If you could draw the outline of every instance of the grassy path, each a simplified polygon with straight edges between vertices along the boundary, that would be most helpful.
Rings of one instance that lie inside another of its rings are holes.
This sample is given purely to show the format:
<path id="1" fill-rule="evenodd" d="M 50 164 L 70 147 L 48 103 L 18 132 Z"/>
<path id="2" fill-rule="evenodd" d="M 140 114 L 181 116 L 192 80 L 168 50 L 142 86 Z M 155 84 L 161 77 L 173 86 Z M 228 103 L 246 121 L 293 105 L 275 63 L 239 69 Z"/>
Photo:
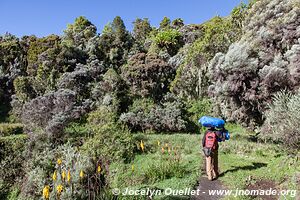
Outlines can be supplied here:
<path id="1" fill-rule="evenodd" d="M 300 177 L 300 159 L 293 157 L 289 157 L 280 147 L 273 144 L 264 144 L 253 141 L 252 133 L 236 125 L 227 125 L 232 137 L 229 141 L 220 144 L 219 155 L 220 178 L 216 181 L 208 181 L 201 171 L 201 164 L 203 160 L 201 148 L 200 146 L 202 135 L 191 134 L 142 134 L 136 135 L 138 141 L 144 140 L 145 146 L 145 151 L 138 152 L 134 160 L 129 163 L 113 163 L 111 171 L 111 183 L 113 188 L 117 187 L 121 189 L 132 188 L 150 188 L 163 191 L 169 188 L 176 189 L 197 188 L 205 192 L 210 189 L 222 189 L 223 187 L 229 190 L 258 189 L 267 189 L 274 187 L 279 190 L 283 189 L 298 190 L 299 195 L 299 185 L 297 181 Z M 197 197 L 183 196 L 179 197 L 169 196 L 155 196 L 155 199 L 190 199 L 201 200 L 220 199 L 220 197 L 212 197 L 203 192 Z M 254 199 L 249 196 L 223 196 L 222 198 L 226 200 L 245 200 Z M 280 199 L 295 200 L 296 196 L 285 196 Z M 139 199 L 147 199 L 145 196 Z M 134 165 L 134 171 L 131 170 Z"/>

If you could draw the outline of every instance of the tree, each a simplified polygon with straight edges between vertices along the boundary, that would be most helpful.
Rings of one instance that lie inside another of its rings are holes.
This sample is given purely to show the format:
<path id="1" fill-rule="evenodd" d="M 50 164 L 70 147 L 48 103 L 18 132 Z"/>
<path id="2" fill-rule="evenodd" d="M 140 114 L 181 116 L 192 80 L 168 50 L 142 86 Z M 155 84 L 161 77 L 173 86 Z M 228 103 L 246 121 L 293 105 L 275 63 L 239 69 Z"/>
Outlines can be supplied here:
<path id="1" fill-rule="evenodd" d="M 125 61 L 128 53 L 130 49 L 132 46 L 132 38 L 128 31 L 127 31 L 123 21 L 120 16 L 118 16 L 114 18 L 113 22 L 108 24 L 105 26 L 100 38 L 100 44 L 106 56 L 106 62 L 107 62 L 117 68 L 121 66 Z"/>
<path id="2" fill-rule="evenodd" d="M 178 18 L 172 21 L 172 28 L 178 29 L 179 28 L 183 27 L 184 26 L 184 22 L 183 19 L 179 18 Z"/>
<path id="3" fill-rule="evenodd" d="M 167 17 L 164 17 L 162 21 L 160 23 L 159 29 L 163 30 L 164 29 L 169 29 L 171 24 L 171 20 Z"/>
<path id="4" fill-rule="evenodd" d="M 174 56 L 183 45 L 182 37 L 180 33 L 176 30 L 172 29 L 167 29 L 169 30 L 159 31 L 157 34 L 154 39 L 155 44 L 161 49 L 165 48 L 170 55 L 173 56 Z"/>
<path id="5" fill-rule="evenodd" d="M 300 56 L 297 28 L 300 24 L 300 21 L 291 20 L 290 16 L 296 14 L 293 1 L 257 1 L 248 12 L 249 12 L 245 20 L 243 31 L 245 33 L 239 41 L 231 45 L 226 53 L 217 53 L 208 67 L 211 84 L 209 87 L 209 93 L 214 99 L 216 106 L 220 108 L 221 114 L 229 120 L 243 123 L 248 126 L 254 127 L 262 124 L 264 120 L 263 114 L 267 108 L 267 104 L 272 101 L 272 95 L 280 91 L 285 90 L 296 91 L 299 87 L 299 83 L 300 75 L 296 69 L 299 64 L 299 54 Z M 270 6 L 277 4 L 276 8 Z M 281 15 L 280 19 L 275 16 Z"/>
<path id="6" fill-rule="evenodd" d="M 133 36 L 137 43 L 143 44 L 144 43 L 146 39 L 149 35 L 152 30 L 152 28 L 147 17 L 143 19 L 138 18 L 133 22 L 134 26 L 133 31 Z"/>
<path id="7" fill-rule="evenodd" d="M 26 57 L 25 48 L 21 42 L 18 38 L 8 33 L 0 37 L 0 101 L 0 110 L 1 120 L 7 116 L 10 109 L 10 105 L 9 103 L 11 100 L 11 96 L 13 93 L 13 81 L 20 75 L 24 75 L 26 67 Z"/>
<path id="8" fill-rule="evenodd" d="M 151 97 L 157 101 L 161 99 L 163 94 L 167 92 L 170 81 L 174 78 L 175 69 L 169 66 L 165 61 L 160 59 L 157 55 L 147 55 L 144 53 L 138 53 L 130 58 L 127 65 L 123 66 L 121 70 L 122 70 L 122 77 L 126 80 L 130 87 L 131 94 L 135 96 L 147 97 Z"/>
<path id="9" fill-rule="evenodd" d="M 86 47 L 88 40 L 96 35 L 96 27 L 88 20 L 85 17 L 81 16 L 77 18 L 76 18 L 74 23 L 68 25 L 66 30 L 64 32 L 62 43 L 68 46 L 71 46 L 76 47 L 82 50 L 84 50 Z"/>

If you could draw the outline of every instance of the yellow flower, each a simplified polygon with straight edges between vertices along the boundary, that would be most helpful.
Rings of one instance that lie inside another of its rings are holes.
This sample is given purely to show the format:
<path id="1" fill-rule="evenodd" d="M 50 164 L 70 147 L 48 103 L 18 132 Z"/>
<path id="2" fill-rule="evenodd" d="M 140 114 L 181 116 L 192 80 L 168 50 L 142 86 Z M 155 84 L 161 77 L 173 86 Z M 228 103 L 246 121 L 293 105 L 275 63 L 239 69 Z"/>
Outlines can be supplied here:
<path id="1" fill-rule="evenodd" d="M 97 171 L 100 175 L 101 171 L 101 167 L 102 166 L 98 165 L 97 170 Z"/>
<path id="2" fill-rule="evenodd" d="M 165 147 L 168 147 L 168 143 L 167 144 L 166 142 Z"/>
<path id="3" fill-rule="evenodd" d="M 134 165 L 131 166 L 132 172 L 134 172 Z"/>
<path id="4" fill-rule="evenodd" d="M 66 176 L 66 174 L 64 170 L 62 172 L 62 180 L 65 180 Z"/>
<path id="5" fill-rule="evenodd" d="M 160 141 L 157 141 L 157 145 L 160 146 Z"/>
<path id="6" fill-rule="evenodd" d="M 143 152 L 145 147 L 143 141 L 141 139 L 140 146 L 142 150 Z"/>
<path id="7" fill-rule="evenodd" d="M 60 183 L 56 188 L 58 194 L 61 194 L 62 190 L 63 192 L 63 187 Z"/>
<path id="8" fill-rule="evenodd" d="M 81 170 L 79 175 L 81 179 L 82 178 L 84 177 L 84 173 L 83 170 Z"/>
<path id="9" fill-rule="evenodd" d="M 163 154 L 165 151 L 163 146 L 161 150 Z"/>
<path id="10" fill-rule="evenodd" d="M 50 195 L 50 188 L 47 184 L 43 189 L 43 195 L 44 199 L 48 200 Z"/>
<path id="11" fill-rule="evenodd" d="M 68 170 L 67 177 L 67 181 L 70 182 L 71 180 L 71 175 L 70 170 Z"/>
<path id="12" fill-rule="evenodd" d="M 53 181 L 56 181 L 57 177 L 57 174 L 55 170 L 52 177 Z"/>
<path id="13" fill-rule="evenodd" d="M 57 162 L 58 165 L 61 165 L 62 164 L 62 160 L 60 159 L 58 159 Z"/>

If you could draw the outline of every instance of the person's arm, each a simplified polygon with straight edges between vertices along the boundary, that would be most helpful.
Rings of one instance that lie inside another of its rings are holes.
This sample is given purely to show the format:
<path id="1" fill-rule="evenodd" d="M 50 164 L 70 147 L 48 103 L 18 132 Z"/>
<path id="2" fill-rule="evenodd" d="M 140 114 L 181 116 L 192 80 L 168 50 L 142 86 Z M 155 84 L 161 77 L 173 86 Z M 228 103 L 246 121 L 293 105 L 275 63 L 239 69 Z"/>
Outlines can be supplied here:
<path id="1" fill-rule="evenodd" d="M 207 132 L 207 130 L 204 134 L 203 138 L 202 139 L 202 146 L 205 147 L 205 140 Z"/>

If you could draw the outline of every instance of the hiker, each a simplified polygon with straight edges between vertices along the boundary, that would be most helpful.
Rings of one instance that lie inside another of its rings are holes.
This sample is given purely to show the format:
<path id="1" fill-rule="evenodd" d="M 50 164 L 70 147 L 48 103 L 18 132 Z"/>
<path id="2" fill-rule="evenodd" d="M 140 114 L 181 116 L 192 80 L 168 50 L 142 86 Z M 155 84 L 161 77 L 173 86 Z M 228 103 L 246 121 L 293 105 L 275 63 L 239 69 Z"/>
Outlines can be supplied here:
<path id="1" fill-rule="evenodd" d="M 223 128 L 222 130 L 218 131 L 213 127 L 208 127 L 208 129 L 205 133 L 202 140 L 202 144 L 204 153 L 206 157 L 206 172 L 209 180 L 213 180 L 217 178 L 218 178 L 219 173 L 218 168 L 218 141 L 225 141 L 225 139 L 223 136 L 223 131 L 225 131 L 227 130 Z"/>
<path id="2" fill-rule="evenodd" d="M 218 168 L 218 142 L 222 142 L 230 139 L 230 135 L 228 131 L 224 128 L 226 122 L 222 119 L 206 116 L 204 116 L 199 119 L 199 123 L 204 127 L 207 127 L 207 131 L 205 133 L 203 137 L 202 142 L 203 151 L 206 157 L 206 169 L 207 175 L 209 180 L 213 180 L 217 178 L 218 178 L 219 173 Z M 218 130 L 215 129 L 218 128 Z"/>

